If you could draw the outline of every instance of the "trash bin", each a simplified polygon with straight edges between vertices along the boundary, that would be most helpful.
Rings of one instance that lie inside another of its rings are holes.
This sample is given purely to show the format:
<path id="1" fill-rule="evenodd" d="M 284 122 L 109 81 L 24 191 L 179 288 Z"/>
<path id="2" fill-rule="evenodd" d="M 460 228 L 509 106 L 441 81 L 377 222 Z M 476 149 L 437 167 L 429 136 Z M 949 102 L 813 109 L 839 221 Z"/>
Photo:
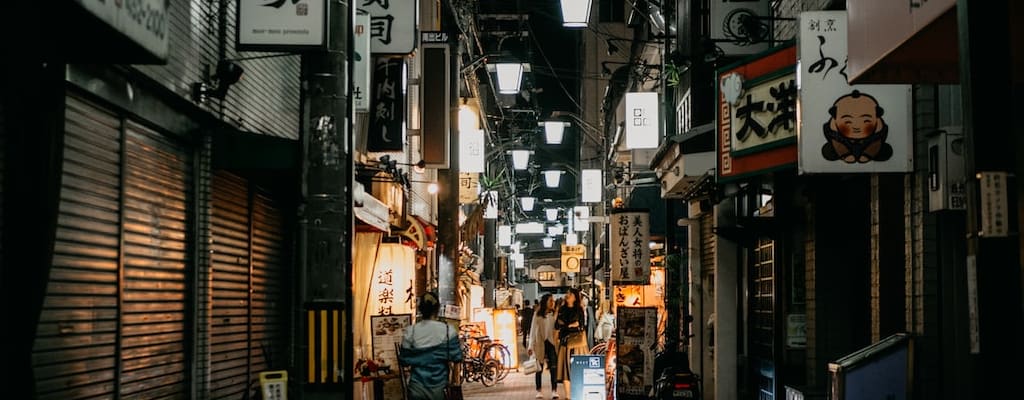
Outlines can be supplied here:
<path id="1" fill-rule="evenodd" d="M 262 395 L 262 400 L 287 400 L 287 372 L 283 370 L 278 371 L 267 371 L 259 373 L 259 377 Z"/>

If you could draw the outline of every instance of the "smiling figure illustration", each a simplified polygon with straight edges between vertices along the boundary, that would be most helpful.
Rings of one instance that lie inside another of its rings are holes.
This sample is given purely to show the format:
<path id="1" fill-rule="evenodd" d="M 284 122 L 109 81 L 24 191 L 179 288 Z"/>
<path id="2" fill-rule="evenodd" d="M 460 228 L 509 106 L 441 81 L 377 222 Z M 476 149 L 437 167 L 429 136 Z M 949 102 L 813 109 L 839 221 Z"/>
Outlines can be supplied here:
<path id="1" fill-rule="evenodd" d="M 831 119 L 822 126 L 826 142 L 822 148 L 822 154 L 825 159 L 831 161 L 841 160 L 847 163 L 866 163 L 872 161 L 886 161 L 893 155 L 892 146 L 885 142 L 888 135 L 888 127 L 883 118 L 884 110 L 874 97 L 854 89 L 851 93 L 838 97 L 829 111 Z"/>

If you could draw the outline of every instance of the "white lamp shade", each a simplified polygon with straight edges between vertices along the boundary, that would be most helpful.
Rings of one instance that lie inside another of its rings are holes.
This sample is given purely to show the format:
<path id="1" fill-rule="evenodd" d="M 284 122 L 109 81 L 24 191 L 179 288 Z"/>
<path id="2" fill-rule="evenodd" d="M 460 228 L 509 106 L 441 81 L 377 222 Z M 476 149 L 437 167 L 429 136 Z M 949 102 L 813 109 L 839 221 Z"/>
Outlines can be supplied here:
<path id="1" fill-rule="evenodd" d="M 564 226 L 560 224 L 554 224 L 556 225 L 547 226 L 546 230 L 548 235 L 552 236 L 564 234 Z"/>
<path id="2" fill-rule="evenodd" d="M 517 170 L 523 170 L 527 169 L 529 163 L 530 151 L 528 150 L 512 150 L 511 153 L 512 158 L 513 168 Z"/>
<path id="3" fill-rule="evenodd" d="M 517 94 L 520 90 L 520 88 L 524 67 L 522 63 L 495 63 L 495 69 L 497 76 L 497 80 L 500 94 Z"/>
<path id="4" fill-rule="evenodd" d="M 546 217 L 548 221 L 554 221 L 557 219 L 559 210 L 556 208 L 546 208 L 545 211 Z"/>
<path id="5" fill-rule="evenodd" d="M 552 247 L 553 243 L 553 238 L 551 237 L 544 237 L 542 240 L 543 244 L 545 248 L 548 248 Z"/>
<path id="6" fill-rule="evenodd" d="M 557 188 L 560 183 L 560 178 L 563 171 L 559 170 L 547 170 L 543 171 L 545 179 L 545 183 L 547 187 L 552 188 Z"/>
<path id="7" fill-rule="evenodd" d="M 544 121 L 544 126 L 546 142 L 549 144 L 560 144 L 563 138 L 565 126 L 565 123 L 561 121 Z"/>
<path id="8" fill-rule="evenodd" d="M 578 28 L 587 27 L 591 9 L 592 0 L 560 0 L 563 19 L 563 27 Z"/>
<path id="9" fill-rule="evenodd" d="M 525 211 L 532 211 L 534 207 L 536 198 L 532 197 L 522 197 L 521 199 L 520 197 L 522 208 Z"/>

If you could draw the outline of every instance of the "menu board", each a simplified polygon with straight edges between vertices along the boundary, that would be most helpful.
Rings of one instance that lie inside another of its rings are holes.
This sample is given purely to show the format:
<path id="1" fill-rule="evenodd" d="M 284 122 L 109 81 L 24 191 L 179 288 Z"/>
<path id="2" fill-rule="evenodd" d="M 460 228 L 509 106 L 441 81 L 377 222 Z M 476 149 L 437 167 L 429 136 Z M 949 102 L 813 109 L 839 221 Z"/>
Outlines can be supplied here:
<path id="1" fill-rule="evenodd" d="M 405 328 L 411 325 L 412 319 L 410 314 L 393 314 L 389 315 L 379 315 L 371 316 L 372 339 L 371 344 L 374 358 L 391 367 L 393 373 L 398 373 L 398 364 L 396 348 L 400 347 Z M 403 393 L 400 381 L 392 379 L 384 380 L 384 389 L 383 398 L 401 398 Z"/>
<path id="2" fill-rule="evenodd" d="M 653 373 L 653 366 L 654 356 L 652 348 L 657 338 L 658 316 L 656 307 L 620 307 L 616 311 L 617 332 L 616 337 L 616 391 L 619 399 L 633 398 L 646 396 L 654 380 Z"/>

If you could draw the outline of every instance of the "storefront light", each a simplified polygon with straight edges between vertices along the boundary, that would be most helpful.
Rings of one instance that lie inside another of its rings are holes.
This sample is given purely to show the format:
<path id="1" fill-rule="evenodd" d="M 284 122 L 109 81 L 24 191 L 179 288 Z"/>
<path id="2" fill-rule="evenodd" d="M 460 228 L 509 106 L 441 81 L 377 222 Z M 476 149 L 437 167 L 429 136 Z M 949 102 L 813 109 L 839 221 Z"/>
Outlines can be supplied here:
<path id="1" fill-rule="evenodd" d="M 497 75 L 497 81 L 500 94 L 517 94 L 520 90 L 524 69 L 524 65 L 519 62 L 503 62 L 495 64 L 495 71 Z"/>
<path id="2" fill-rule="evenodd" d="M 530 155 L 531 152 L 529 150 L 521 149 L 511 150 L 511 154 L 512 158 L 513 168 L 517 170 L 524 170 L 528 168 Z"/>
<path id="3" fill-rule="evenodd" d="M 546 143 L 551 144 L 561 144 L 564 135 L 564 131 L 567 123 L 562 121 L 544 121 L 543 124 L 545 135 Z"/>
<path id="4" fill-rule="evenodd" d="M 546 186 L 550 188 L 555 188 L 559 187 L 560 183 L 560 179 L 563 171 L 559 170 L 545 170 L 543 172 Z"/>
<path id="5" fill-rule="evenodd" d="M 554 221 L 557 219 L 559 210 L 556 208 L 546 208 L 545 210 L 545 214 L 548 221 Z"/>
<path id="6" fill-rule="evenodd" d="M 587 27 L 591 10 L 592 0 L 560 0 L 563 20 L 563 27 L 572 28 L 582 28 Z"/>
<path id="7" fill-rule="evenodd" d="M 523 211 L 533 211 L 536 199 L 536 198 L 528 196 L 520 198 Z"/>

